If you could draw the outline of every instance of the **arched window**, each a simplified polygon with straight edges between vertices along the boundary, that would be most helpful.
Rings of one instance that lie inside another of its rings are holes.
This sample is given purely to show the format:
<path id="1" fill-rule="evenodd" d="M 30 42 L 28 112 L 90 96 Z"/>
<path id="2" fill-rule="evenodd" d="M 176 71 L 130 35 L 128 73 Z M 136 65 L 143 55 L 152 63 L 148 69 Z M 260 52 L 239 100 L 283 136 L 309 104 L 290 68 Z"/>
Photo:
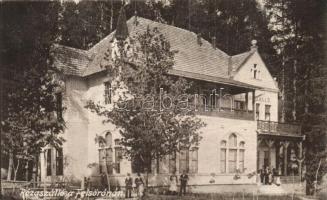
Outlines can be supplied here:
<path id="1" fill-rule="evenodd" d="M 112 134 L 109 132 L 107 132 L 105 136 L 106 146 L 108 147 L 112 147 Z"/>
<path id="2" fill-rule="evenodd" d="M 245 148 L 244 150 L 245 146 L 245 142 L 241 141 L 239 145 L 239 169 L 241 173 L 244 172 L 245 167 L 244 166 L 245 152 Z"/>
<path id="3" fill-rule="evenodd" d="M 229 137 L 229 146 L 232 147 L 236 147 L 237 145 L 237 136 L 235 134 L 231 134 Z"/>
<path id="4" fill-rule="evenodd" d="M 104 139 L 106 141 L 102 142 L 100 140 L 99 149 L 99 172 L 102 173 L 107 173 L 112 174 L 113 172 L 113 159 L 112 140 L 112 134 L 109 132 L 107 132 Z"/>
<path id="5" fill-rule="evenodd" d="M 238 144 L 238 139 L 239 139 L 236 134 L 233 133 L 229 135 L 228 140 L 228 144 L 225 139 L 220 142 L 220 169 L 221 173 L 236 173 L 238 169 L 240 172 L 244 172 L 245 148 L 245 142 L 241 140 Z"/>
<path id="6" fill-rule="evenodd" d="M 227 146 L 227 142 L 224 140 L 221 141 L 221 146 L 220 161 L 220 165 L 221 173 L 226 173 L 226 158 L 227 148 L 226 150 Z"/>

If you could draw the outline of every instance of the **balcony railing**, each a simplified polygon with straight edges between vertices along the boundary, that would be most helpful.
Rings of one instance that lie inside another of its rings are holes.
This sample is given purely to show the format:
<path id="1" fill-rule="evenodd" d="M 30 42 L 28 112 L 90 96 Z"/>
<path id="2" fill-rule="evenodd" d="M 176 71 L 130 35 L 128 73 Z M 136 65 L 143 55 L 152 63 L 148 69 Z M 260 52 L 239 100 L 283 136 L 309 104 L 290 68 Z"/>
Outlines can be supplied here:
<path id="1" fill-rule="evenodd" d="M 265 121 L 258 120 L 257 123 L 257 128 L 259 132 L 260 133 L 264 133 L 282 135 L 301 135 L 301 126 L 297 124 L 281 123 L 277 122 Z"/>
<path id="2" fill-rule="evenodd" d="M 254 116 L 253 111 L 249 111 L 236 109 L 226 108 L 225 107 L 219 108 L 212 108 L 207 106 L 206 109 L 203 105 L 196 108 L 196 114 L 200 115 L 211 116 L 227 118 L 235 119 L 248 120 L 254 120 Z"/>

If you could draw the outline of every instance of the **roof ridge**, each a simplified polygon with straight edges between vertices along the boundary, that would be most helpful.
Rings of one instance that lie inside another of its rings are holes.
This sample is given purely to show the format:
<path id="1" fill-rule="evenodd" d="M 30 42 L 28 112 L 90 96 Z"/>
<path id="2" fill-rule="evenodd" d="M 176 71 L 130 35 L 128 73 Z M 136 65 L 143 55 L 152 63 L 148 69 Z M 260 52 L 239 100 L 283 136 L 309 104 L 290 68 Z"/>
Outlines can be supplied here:
<path id="1" fill-rule="evenodd" d="M 86 50 L 76 48 L 72 47 L 71 47 L 57 43 L 54 43 L 53 46 L 57 48 L 64 48 L 68 50 L 77 52 L 83 54 L 85 54 L 85 56 L 88 56 L 88 51 Z"/>
<path id="2" fill-rule="evenodd" d="M 251 53 L 251 49 L 250 51 L 247 51 L 237 54 L 230 56 L 233 57 L 242 56 L 246 54 Z"/>
<path id="3" fill-rule="evenodd" d="M 169 27 L 176 29 L 177 29 L 186 33 L 190 33 L 195 35 L 196 36 L 197 34 L 195 32 L 175 26 L 170 25 L 165 23 L 158 22 L 145 18 L 137 16 L 137 19 L 139 19 L 150 22 L 150 23 L 163 25 Z M 113 30 L 113 31 L 101 40 L 96 44 L 87 50 L 88 53 L 94 53 L 93 51 L 104 42 L 104 41 L 113 36 L 116 31 L 117 30 Z M 229 56 L 227 53 L 220 49 L 216 47 L 214 50 L 218 51 L 218 52 L 223 54 L 225 56 Z M 132 16 L 131 18 L 127 20 L 126 24 L 134 23 L 135 17 L 136 16 Z M 211 44 L 209 41 L 203 38 L 203 41 L 208 42 L 206 43 Z"/>

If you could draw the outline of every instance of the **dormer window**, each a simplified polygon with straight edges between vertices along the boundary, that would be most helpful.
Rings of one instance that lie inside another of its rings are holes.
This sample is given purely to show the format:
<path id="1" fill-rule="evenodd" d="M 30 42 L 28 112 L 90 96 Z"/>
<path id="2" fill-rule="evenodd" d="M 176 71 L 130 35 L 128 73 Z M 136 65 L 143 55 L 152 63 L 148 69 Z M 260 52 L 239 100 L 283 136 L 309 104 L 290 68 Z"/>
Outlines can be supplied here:
<path id="1" fill-rule="evenodd" d="M 105 89 L 105 95 L 104 93 L 105 99 L 105 104 L 111 104 L 112 102 L 112 91 L 111 84 L 109 81 L 104 83 Z"/>
<path id="2" fill-rule="evenodd" d="M 260 72 L 257 67 L 257 64 L 254 64 L 252 69 L 251 70 L 252 74 L 254 79 L 258 79 L 259 74 Z"/>

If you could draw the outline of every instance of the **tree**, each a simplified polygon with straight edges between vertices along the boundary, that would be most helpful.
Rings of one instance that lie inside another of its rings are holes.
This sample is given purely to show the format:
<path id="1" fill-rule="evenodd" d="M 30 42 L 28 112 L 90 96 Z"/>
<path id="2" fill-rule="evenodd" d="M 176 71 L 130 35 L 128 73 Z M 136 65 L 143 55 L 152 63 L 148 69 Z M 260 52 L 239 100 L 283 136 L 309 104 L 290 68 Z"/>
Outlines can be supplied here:
<path id="1" fill-rule="evenodd" d="M 282 61 L 280 85 L 282 86 L 282 121 L 296 121 L 302 124 L 302 131 L 306 138 L 304 144 L 306 149 L 305 154 L 307 194 L 313 194 L 313 190 L 315 181 L 320 181 L 323 174 L 326 173 L 326 162 L 324 161 L 326 157 L 326 130 L 327 125 L 326 114 L 326 67 L 324 57 L 323 45 L 324 39 L 323 24 L 322 20 L 326 6 L 326 2 L 318 0 L 302 1 L 278 0 L 266 1 L 266 5 L 271 21 L 271 29 L 274 36 L 272 38 L 276 49 L 279 54 Z M 317 167 L 320 162 L 321 166 Z"/>
<path id="2" fill-rule="evenodd" d="M 14 176 L 16 180 L 17 169 L 24 163 L 26 171 L 25 174 L 28 179 L 28 165 L 32 163 L 34 169 L 37 169 L 39 153 L 41 152 L 42 148 L 49 144 L 56 147 L 62 144 L 63 140 L 59 135 L 64 130 L 64 120 L 56 113 L 60 107 L 57 94 L 60 84 L 55 76 L 60 73 L 52 64 L 50 48 L 57 37 L 57 25 L 56 27 L 58 3 L 2 3 L 1 9 L 2 31 L 1 59 L 5 79 L 9 81 L 3 98 L 7 106 L 7 110 L 3 109 L 1 115 L 1 145 L 2 149 L 1 153 L 9 156 L 8 181 L 12 178 L 12 171 L 15 167 Z"/>
<path id="3" fill-rule="evenodd" d="M 105 56 L 109 63 L 103 66 L 108 70 L 108 74 L 114 74 L 114 81 L 112 84 L 112 90 L 116 100 L 113 107 L 110 108 L 89 102 L 87 107 L 100 116 L 104 117 L 104 122 L 114 124 L 119 128 L 119 132 L 122 137 L 121 143 L 124 148 L 125 155 L 134 161 L 138 162 L 139 167 L 136 171 L 141 171 L 145 168 L 150 169 L 151 160 L 159 160 L 165 156 L 177 152 L 182 148 L 197 145 L 201 138 L 199 129 L 205 125 L 200 119 L 195 116 L 193 111 L 186 109 L 190 99 L 186 92 L 191 91 L 191 83 L 183 79 L 167 75 L 168 70 L 172 68 L 174 61 L 174 52 L 170 50 L 170 44 L 158 30 L 155 28 L 130 37 L 125 41 L 116 39 L 114 43 L 117 47 L 113 50 L 116 57 Z M 116 38 L 127 38 L 122 31 L 116 31 L 124 35 L 116 35 Z M 125 51 L 124 47 L 129 46 L 131 50 Z M 167 99 L 163 100 L 163 94 Z M 167 100 L 169 96 L 172 100 Z"/>

